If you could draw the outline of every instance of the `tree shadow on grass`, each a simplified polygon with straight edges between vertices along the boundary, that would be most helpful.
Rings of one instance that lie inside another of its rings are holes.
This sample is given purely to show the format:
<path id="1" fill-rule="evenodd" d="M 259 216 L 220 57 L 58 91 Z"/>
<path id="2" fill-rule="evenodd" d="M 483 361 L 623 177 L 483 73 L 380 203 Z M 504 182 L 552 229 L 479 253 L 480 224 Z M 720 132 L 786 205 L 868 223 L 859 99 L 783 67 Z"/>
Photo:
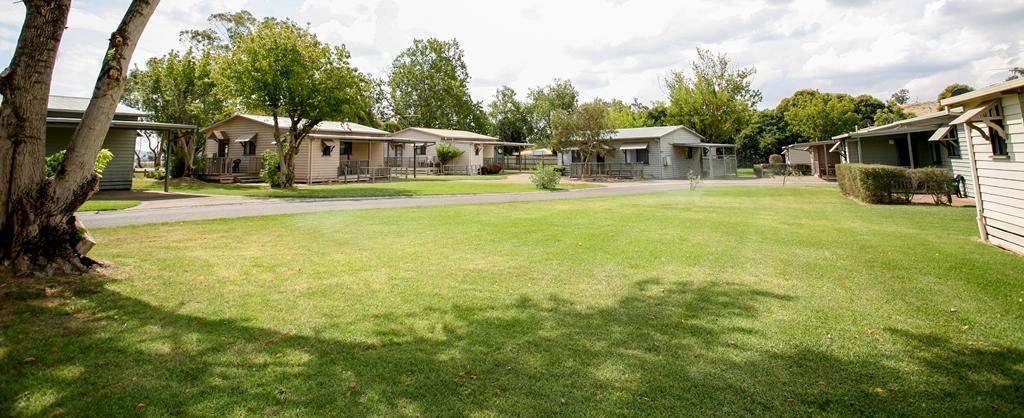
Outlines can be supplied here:
<path id="1" fill-rule="evenodd" d="M 884 357 L 846 359 L 817 348 L 746 349 L 744 340 L 772 338 L 754 327 L 764 305 L 796 303 L 787 296 L 733 284 L 690 285 L 652 279 L 637 283 L 625 296 L 611 304 L 593 307 L 558 298 L 522 298 L 506 306 L 478 307 L 462 303 L 448 309 L 375 317 L 373 338 L 359 340 L 323 335 L 296 335 L 248 325 L 242 320 L 212 319 L 180 313 L 111 291 L 100 280 L 69 285 L 49 283 L 33 289 L 7 290 L 0 301 L 0 365 L 4 371 L 0 389 L 3 410 L 14 415 L 42 415 L 57 411 L 85 415 L 218 415 L 251 413 L 273 415 L 577 415 L 904 414 L 908 415 L 1018 413 L 1024 408 L 1022 391 L 1024 352 L 1006 347 L 961 346 L 937 336 L 890 330 L 890 335 L 904 343 L 915 370 L 903 370 L 887 364 Z M 425 333 L 421 328 L 423 316 L 440 318 L 437 332 Z"/>

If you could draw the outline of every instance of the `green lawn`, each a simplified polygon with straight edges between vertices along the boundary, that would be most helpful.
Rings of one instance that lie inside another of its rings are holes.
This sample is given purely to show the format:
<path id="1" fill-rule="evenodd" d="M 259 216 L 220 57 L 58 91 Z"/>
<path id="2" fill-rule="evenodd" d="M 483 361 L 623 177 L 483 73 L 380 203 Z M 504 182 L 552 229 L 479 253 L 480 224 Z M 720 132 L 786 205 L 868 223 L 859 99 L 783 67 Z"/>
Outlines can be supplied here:
<path id="1" fill-rule="evenodd" d="M 425 176 L 418 180 L 386 182 L 321 185 L 298 185 L 295 189 L 287 190 L 273 189 L 265 184 L 229 184 L 209 183 L 192 180 L 187 181 L 173 180 L 170 187 L 171 192 L 256 197 L 281 198 L 335 198 L 358 197 L 381 197 L 470 194 L 527 192 L 539 192 L 532 184 L 496 182 L 504 177 L 500 176 Z M 136 177 L 133 184 L 134 190 L 163 190 L 163 182 Z M 591 188 L 600 186 L 592 183 L 560 184 L 559 190 Z"/>
<path id="2" fill-rule="evenodd" d="M 92 254 L 114 265 L 107 279 L 73 283 L 21 279 L 0 287 L 0 412 L 13 415 L 266 415 L 283 416 L 362 415 L 494 416 L 863 415 L 964 416 L 1021 414 L 1024 403 L 1024 258 L 977 242 L 973 208 L 862 205 L 840 196 L 833 188 L 720 188 L 639 196 L 526 203 L 337 212 L 142 226 L 91 231 L 100 243 Z"/>
<path id="3" fill-rule="evenodd" d="M 99 211 L 120 210 L 130 208 L 137 206 L 142 202 L 135 200 L 90 200 L 81 206 L 78 211 L 81 212 Z"/>

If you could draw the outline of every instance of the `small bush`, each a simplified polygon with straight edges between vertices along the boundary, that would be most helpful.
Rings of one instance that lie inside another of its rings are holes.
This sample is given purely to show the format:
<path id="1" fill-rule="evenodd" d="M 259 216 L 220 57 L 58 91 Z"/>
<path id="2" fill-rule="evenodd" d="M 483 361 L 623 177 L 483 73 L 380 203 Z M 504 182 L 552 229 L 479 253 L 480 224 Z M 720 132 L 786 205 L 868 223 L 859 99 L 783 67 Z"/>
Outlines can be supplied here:
<path id="1" fill-rule="evenodd" d="M 812 174 L 812 168 L 811 164 L 794 164 L 790 165 L 791 175 L 803 175 L 807 176 Z"/>
<path id="2" fill-rule="evenodd" d="M 485 165 L 480 168 L 480 174 L 485 175 L 491 175 L 500 174 L 503 170 L 503 166 L 499 164 L 488 164 L 490 165 Z"/>
<path id="3" fill-rule="evenodd" d="M 951 196 L 954 192 L 954 182 L 952 173 L 948 170 L 942 168 L 932 167 L 908 170 L 915 190 L 931 195 L 935 204 L 944 204 L 951 203 Z"/>
<path id="4" fill-rule="evenodd" d="M 442 165 L 446 165 L 457 158 L 462 155 L 464 151 L 452 144 L 448 144 L 438 144 L 435 150 L 436 156 L 438 160 Z"/>
<path id="5" fill-rule="evenodd" d="M 273 184 L 279 172 L 280 159 L 276 151 L 271 149 L 267 149 L 261 154 L 262 167 L 259 174 L 262 181 Z"/>
<path id="6" fill-rule="evenodd" d="M 755 177 L 760 178 L 764 177 L 764 166 L 761 164 L 757 164 L 753 165 L 753 170 Z"/>
<path id="7" fill-rule="evenodd" d="M 786 162 L 785 161 L 782 155 L 778 154 L 771 154 L 768 161 L 770 165 L 774 165 L 783 164 Z"/>
<path id="8" fill-rule="evenodd" d="M 914 194 L 927 194 L 932 196 L 935 203 L 940 204 L 948 202 L 953 191 L 953 176 L 947 169 L 933 167 L 929 168 L 909 169 L 894 166 L 855 164 L 838 164 L 837 169 L 837 183 L 842 193 L 867 203 L 889 204 L 894 203 L 909 203 Z"/>
<path id="9" fill-rule="evenodd" d="M 62 150 L 46 158 L 45 167 L 45 174 L 48 178 L 54 176 L 57 170 L 63 161 L 66 155 L 66 150 Z M 98 154 L 94 163 L 94 170 L 96 174 L 102 174 L 111 160 L 114 158 L 113 153 L 107 149 L 101 149 Z"/>
<path id="10" fill-rule="evenodd" d="M 546 190 L 552 190 L 556 189 L 561 179 L 561 172 L 554 166 L 537 166 L 532 172 L 530 178 L 531 182 L 539 189 Z"/>

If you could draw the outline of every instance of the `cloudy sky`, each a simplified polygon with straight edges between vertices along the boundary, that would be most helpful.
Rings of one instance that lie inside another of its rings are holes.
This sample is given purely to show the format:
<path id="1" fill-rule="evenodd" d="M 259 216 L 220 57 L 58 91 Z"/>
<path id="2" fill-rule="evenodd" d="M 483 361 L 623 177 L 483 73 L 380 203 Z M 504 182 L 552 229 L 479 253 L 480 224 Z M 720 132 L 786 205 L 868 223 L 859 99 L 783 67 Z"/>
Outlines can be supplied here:
<path id="1" fill-rule="evenodd" d="M 155 13 L 135 54 L 135 63 L 180 47 L 177 34 L 182 29 L 202 27 L 209 13 L 246 9 L 258 16 L 288 17 L 310 26 L 323 40 L 348 46 L 359 69 L 375 75 L 383 74 L 396 55 L 418 37 L 458 38 L 466 54 L 474 99 L 489 101 L 497 87 L 509 84 L 522 94 L 529 88 L 560 78 L 570 78 L 586 98 L 658 100 L 666 97 L 661 81 L 671 70 L 687 68 L 698 46 L 729 54 L 737 65 L 756 67 L 755 86 L 764 93 L 763 107 L 770 107 L 800 87 L 855 94 L 868 93 L 884 99 L 900 88 L 909 88 L 913 99 L 930 101 L 943 86 L 960 81 L 980 87 L 1004 79 L 1010 66 L 1024 66 L 1024 38 L 1019 26 L 1024 20 L 1024 0 L 715 0 L 711 1 L 583 0 L 428 1 L 424 0 L 209 0 L 164 0 Z M 75 0 L 55 73 L 54 94 L 88 95 L 109 33 L 116 26 L 128 0 Z M 13 51 L 23 16 L 22 4 L 0 0 L 0 60 L 6 65 Z"/>

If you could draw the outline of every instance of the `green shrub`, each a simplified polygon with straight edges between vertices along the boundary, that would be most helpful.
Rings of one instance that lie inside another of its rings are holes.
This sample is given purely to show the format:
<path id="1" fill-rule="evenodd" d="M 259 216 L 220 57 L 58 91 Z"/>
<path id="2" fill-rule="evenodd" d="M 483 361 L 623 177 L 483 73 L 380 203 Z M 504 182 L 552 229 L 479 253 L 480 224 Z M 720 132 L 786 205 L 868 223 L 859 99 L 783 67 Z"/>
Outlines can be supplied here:
<path id="1" fill-rule="evenodd" d="M 480 168 L 480 174 L 485 175 L 493 175 L 500 174 L 503 170 L 503 166 L 499 164 L 490 164 L 484 165 Z"/>
<path id="2" fill-rule="evenodd" d="M 66 150 L 62 150 L 46 158 L 45 167 L 45 175 L 49 177 L 54 176 L 57 170 L 63 161 L 66 155 Z M 113 153 L 107 149 L 101 149 L 96 158 L 94 165 L 94 170 L 96 173 L 101 175 L 105 170 L 110 161 L 114 158 Z"/>
<path id="3" fill-rule="evenodd" d="M 262 181 L 273 184 L 278 174 L 280 163 L 280 159 L 276 151 L 271 149 L 266 149 L 261 156 L 262 166 L 259 175 Z"/>
<path id="4" fill-rule="evenodd" d="M 864 202 L 873 204 L 908 203 L 913 195 L 914 186 L 907 168 L 883 165 L 853 164 L 838 164 L 837 169 L 837 183 L 842 193 Z"/>
<path id="5" fill-rule="evenodd" d="M 791 175 L 803 175 L 807 176 L 813 173 L 811 164 L 794 164 L 790 165 Z"/>
<path id="6" fill-rule="evenodd" d="M 950 171 L 942 168 L 934 167 L 923 168 L 908 170 L 915 190 L 924 193 L 931 195 L 935 204 L 944 204 L 951 203 L 951 196 L 954 192 L 953 176 Z"/>
<path id="7" fill-rule="evenodd" d="M 753 165 L 753 170 L 755 177 L 760 178 L 764 177 L 764 166 L 761 164 L 757 164 Z"/>
<path id="8" fill-rule="evenodd" d="M 561 172 L 554 166 L 539 166 L 533 169 L 530 178 L 531 182 L 539 189 L 546 190 L 555 190 L 561 179 Z"/>
<path id="9" fill-rule="evenodd" d="M 778 154 L 771 154 L 769 157 L 769 164 L 774 165 L 783 164 L 786 162 L 785 161 L 782 155 Z"/>
<path id="10" fill-rule="evenodd" d="M 463 154 L 463 150 L 459 148 L 452 144 L 438 144 L 435 151 L 437 158 L 442 165 L 445 165 L 454 160 Z"/>

